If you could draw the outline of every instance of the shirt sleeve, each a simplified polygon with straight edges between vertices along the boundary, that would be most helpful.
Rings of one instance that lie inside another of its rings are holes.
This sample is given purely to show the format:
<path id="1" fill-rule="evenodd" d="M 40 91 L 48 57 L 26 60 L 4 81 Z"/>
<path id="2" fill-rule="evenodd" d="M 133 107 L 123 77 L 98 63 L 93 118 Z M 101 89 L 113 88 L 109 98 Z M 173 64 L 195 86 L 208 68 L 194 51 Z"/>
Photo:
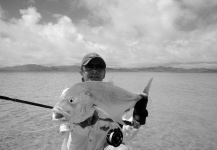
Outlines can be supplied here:
<path id="1" fill-rule="evenodd" d="M 124 139 L 124 141 L 128 141 L 133 138 L 138 134 L 139 130 L 140 129 L 137 129 L 130 125 L 123 125 L 122 130 L 123 135 Z M 132 117 L 128 119 L 125 118 L 125 116 L 123 116 L 123 119 L 127 121 L 132 122 L 133 121 L 133 117 Z"/>

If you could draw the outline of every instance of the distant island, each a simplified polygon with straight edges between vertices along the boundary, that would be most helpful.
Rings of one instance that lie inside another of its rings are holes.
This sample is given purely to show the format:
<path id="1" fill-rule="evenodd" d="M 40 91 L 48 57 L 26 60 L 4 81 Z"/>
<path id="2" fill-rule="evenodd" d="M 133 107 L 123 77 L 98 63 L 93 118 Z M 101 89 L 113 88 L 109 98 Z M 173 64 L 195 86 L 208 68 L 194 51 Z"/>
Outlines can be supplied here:
<path id="1" fill-rule="evenodd" d="M 186 69 L 182 68 L 178 68 L 168 67 L 159 66 L 157 67 L 131 68 L 107 68 L 107 71 L 110 72 L 166 72 L 183 73 L 217 73 L 217 69 L 196 68 Z M 51 67 L 39 65 L 33 64 L 27 64 L 27 65 L 8 67 L 4 67 L 0 68 L 0 72 L 78 72 L 80 68 L 79 66 L 49 66 Z"/>

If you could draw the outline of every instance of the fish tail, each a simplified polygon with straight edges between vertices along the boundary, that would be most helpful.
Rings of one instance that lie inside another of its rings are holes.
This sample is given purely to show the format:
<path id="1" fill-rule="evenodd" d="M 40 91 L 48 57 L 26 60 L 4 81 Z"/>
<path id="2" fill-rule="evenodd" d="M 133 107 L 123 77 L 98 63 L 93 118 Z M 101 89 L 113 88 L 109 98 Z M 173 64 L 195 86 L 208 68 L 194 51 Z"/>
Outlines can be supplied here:
<path id="1" fill-rule="evenodd" d="M 153 76 L 149 81 L 144 90 L 143 91 L 144 94 L 148 95 L 149 93 L 149 89 L 150 91 L 151 84 L 153 80 Z"/>

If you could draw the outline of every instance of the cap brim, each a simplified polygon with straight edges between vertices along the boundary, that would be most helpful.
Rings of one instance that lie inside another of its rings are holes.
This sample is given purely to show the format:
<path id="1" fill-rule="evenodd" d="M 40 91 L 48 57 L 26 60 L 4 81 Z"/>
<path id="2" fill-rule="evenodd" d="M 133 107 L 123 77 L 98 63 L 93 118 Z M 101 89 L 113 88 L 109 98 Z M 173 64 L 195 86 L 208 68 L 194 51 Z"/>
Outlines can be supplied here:
<path id="1" fill-rule="evenodd" d="M 106 68 L 106 64 L 104 60 L 100 57 L 93 57 L 95 58 L 90 58 L 86 61 L 84 62 L 86 63 L 83 63 L 84 66 L 88 64 L 91 60 L 98 60 L 100 62 L 100 66 L 101 64 L 103 68 Z"/>

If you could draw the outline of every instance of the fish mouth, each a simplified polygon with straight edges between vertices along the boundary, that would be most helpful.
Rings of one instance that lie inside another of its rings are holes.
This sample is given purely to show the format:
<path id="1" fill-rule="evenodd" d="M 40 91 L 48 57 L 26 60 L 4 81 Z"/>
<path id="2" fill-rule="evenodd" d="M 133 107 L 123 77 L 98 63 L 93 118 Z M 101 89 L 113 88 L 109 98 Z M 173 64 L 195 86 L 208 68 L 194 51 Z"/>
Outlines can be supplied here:
<path id="1" fill-rule="evenodd" d="M 65 117 L 60 113 L 54 113 L 54 118 L 57 119 L 61 119 Z"/>
<path id="2" fill-rule="evenodd" d="M 62 111 L 61 108 L 54 108 L 53 111 L 52 120 L 57 121 L 67 121 L 67 117 L 68 118 L 67 116 L 69 116 L 69 114 L 65 112 Z"/>

